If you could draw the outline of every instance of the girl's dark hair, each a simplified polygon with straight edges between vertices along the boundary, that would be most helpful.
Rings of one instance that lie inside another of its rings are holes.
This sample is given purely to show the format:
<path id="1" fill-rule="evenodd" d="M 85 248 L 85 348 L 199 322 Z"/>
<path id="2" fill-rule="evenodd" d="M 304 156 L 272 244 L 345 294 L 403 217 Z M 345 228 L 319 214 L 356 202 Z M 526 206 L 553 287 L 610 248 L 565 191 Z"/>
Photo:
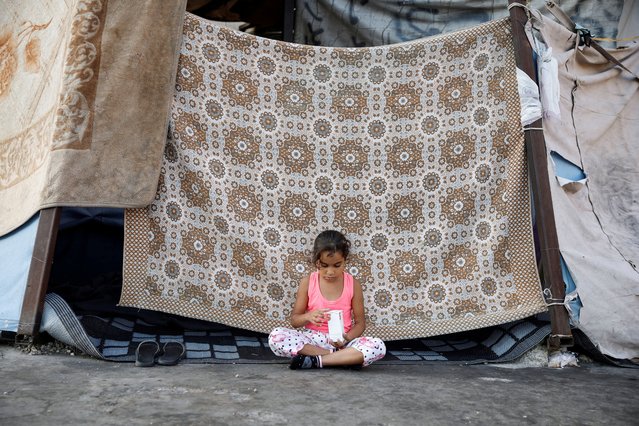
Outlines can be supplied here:
<path id="1" fill-rule="evenodd" d="M 343 234 L 335 230 L 327 230 L 322 232 L 316 237 L 313 248 L 312 263 L 315 264 L 320 258 L 322 253 L 326 251 L 333 253 L 339 252 L 343 255 L 344 259 L 348 258 L 351 243 Z"/>

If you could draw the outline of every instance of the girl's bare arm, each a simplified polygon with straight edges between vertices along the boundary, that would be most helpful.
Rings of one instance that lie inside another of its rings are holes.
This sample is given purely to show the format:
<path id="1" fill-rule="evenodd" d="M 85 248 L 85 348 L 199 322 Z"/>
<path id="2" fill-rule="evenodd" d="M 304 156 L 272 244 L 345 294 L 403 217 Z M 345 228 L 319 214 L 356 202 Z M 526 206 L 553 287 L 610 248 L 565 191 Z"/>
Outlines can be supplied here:
<path id="1" fill-rule="evenodd" d="M 354 279 L 353 288 L 353 292 L 352 307 L 354 323 L 350 331 L 344 335 L 348 342 L 362 335 L 366 327 L 364 303 L 363 293 L 361 283 L 356 279 Z"/>
<path id="2" fill-rule="evenodd" d="M 290 319 L 291 325 L 295 328 L 302 327 L 309 323 L 319 326 L 326 322 L 325 314 L 329 309 L 324 309 L 307 312 L 306 308 L 308 304 L 308 295 L 309 277 L 307 276 L 301 280 L 300 286 L 299 286 L 296 299 Z"/>

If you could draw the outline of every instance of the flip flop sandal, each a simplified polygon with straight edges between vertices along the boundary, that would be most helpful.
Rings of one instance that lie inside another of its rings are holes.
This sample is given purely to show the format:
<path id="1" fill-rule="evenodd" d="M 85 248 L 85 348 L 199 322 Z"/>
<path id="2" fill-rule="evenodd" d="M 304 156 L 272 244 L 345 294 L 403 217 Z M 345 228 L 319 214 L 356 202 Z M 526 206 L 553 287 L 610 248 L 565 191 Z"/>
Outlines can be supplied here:
<path id="1" fill-rule="evenodd" d="M 158 365 L 169 366 L 175 365 L 184 357 L 185 353 L 185 348 L 183 344 L 179 342 L 175 341 L 169 341 L 164 344 L 163 350 L 162 354 L 158 357 L 157 362 Z"/>
<path id="2" fill-rule="evenodd" d="M 154 366 L 156 357 L 160 350 L 159 344 L 153 340 L 145 340 L 140 343 L 136 349 L 135 366 L 140 367 L 150 367 Z"/>

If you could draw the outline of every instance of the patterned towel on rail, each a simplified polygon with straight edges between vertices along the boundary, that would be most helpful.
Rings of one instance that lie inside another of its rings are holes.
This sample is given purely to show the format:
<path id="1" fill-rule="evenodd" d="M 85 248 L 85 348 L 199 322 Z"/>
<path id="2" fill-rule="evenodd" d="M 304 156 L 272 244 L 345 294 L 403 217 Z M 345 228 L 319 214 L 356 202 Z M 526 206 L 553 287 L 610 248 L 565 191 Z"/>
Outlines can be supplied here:
<path id="1" fill-rule="evenodd" d="M 126 211 L 124 282 L 120 305 L 168 312 L 262 332 L 287 323 L 300 278 L 314 269 L 308 259 L 315 234 L 332 227 L 347 233 L 354 245 L 347 269 L 363 283 L 369 333 L 389 340 L 439 335 L 510 322 L 545 310 L 535 263 L 526 165 L 509 20 L 494 21 L 462 32 L 390 46 L 370 48 L 329 48 L 287 44 L 218 27 L 187 13 L 169 132 L 156 199 L 148 208 Z"/>

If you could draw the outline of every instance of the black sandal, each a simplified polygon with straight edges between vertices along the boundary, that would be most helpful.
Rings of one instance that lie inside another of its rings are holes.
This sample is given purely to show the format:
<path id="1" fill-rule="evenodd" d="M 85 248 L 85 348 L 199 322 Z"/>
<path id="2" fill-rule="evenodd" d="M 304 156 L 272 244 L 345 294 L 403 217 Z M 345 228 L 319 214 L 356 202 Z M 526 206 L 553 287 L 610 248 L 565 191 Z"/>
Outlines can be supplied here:
<path id="1" fill-rule="evenodd" d="M 160 350 L 159 344 L 153 340 L 145 340 L 140 343 L 136 349 L 136 353 L 135 364 L 136 367 L 150 367 L 154 366 L 156 357 Z"/>
<path id="2" fill-rule="evenodd" d="M 168 366 L 172 366 L 177 364 L 184 356 L 186 351 L 184 346 L 181 342 L 173 341 L 169 341 L 164 344 L 162 354 L 158 357 L 157 362 L 158 365 Z"/>

